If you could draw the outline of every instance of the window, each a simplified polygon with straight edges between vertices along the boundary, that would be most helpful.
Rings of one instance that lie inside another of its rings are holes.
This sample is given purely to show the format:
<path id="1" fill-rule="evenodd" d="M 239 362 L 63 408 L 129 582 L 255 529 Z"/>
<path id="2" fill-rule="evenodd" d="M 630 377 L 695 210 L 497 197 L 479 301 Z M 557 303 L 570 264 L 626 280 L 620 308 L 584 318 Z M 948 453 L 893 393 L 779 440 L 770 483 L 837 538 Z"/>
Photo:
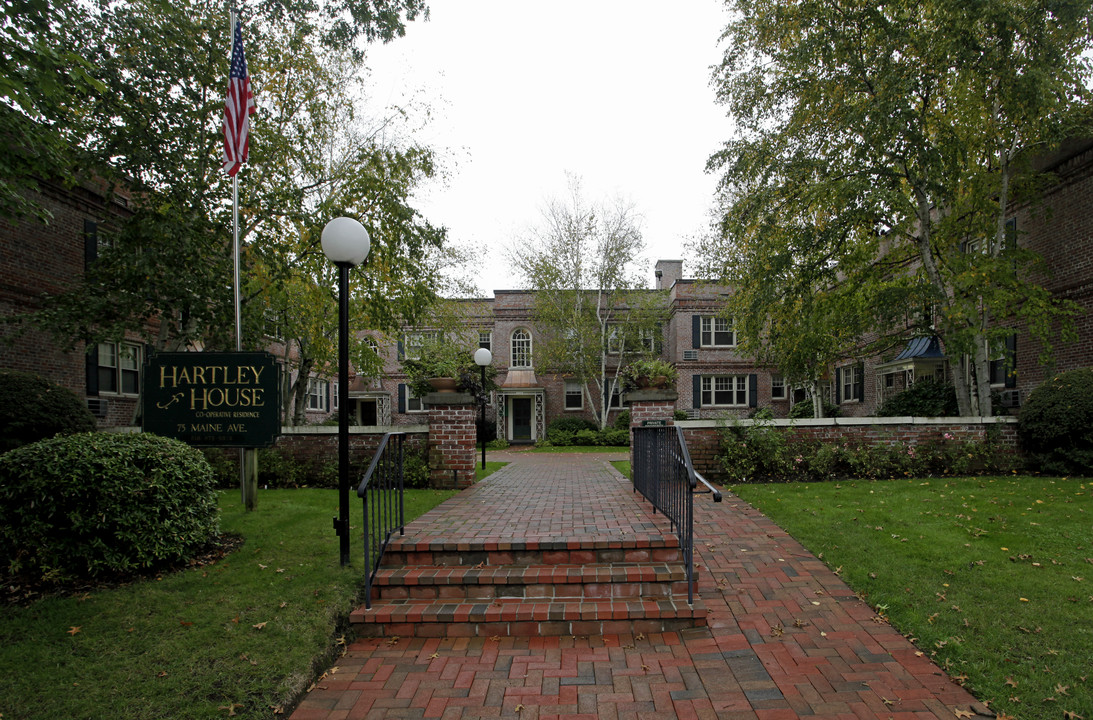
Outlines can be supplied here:
<path id="1" fill-rule="evenodd" d="M 863 365 L 859 364 L 836 369 L 836 388 L 837 394 L 836 403 L 859 401 L 863 400 L 864 384 Z"/>
<path id="2" fill-rule="evenodd" d="M 1016 359 L 1016 335 L 1010 335 L 1002 342 L 995 345 L 995 350 L 990 354 L 989 369 L 989 381 L 991 386 L 1000 387 L 1004 386 L 1009 388 L 1016 387 L 1016 377 L 1015 373 Z"/>
<path id="3" fill-rule="evenodd" d="M 479 338 L 478 347 L 490 350 L 492 351 L 492 331 L 487 330 L 483 331 L 480 330 L 478 334 Z"/>
<path id="4" fill-rule="evenodd" d="M 660 328 L 641 328 L 627 332 L 626 327 L 620 323 L 613 323 L 608 326 L 608 354 L 617 354 L 624 352 L 636 352 L 643 351 L 651 353 L 660 351 L 660 339 L 661 333 Z"/>
<path id="5" fill-rule="evenodd" d="M 339 382 L 333 382 L 331 388 L 331 402 L 332 406 L 335 411 L 339 409 Z"/>
<path id="6" fill-rule="evenodd" d="M 307 409 L 314 411 L 326 411 L 329 409 L 328 398 L 328 389 L 329 383 L 319 378 L 312 377 L 308 379 Z"/>
<path id="7" fill-rule="evenodd" d="M 418 359 L 420 356 L 421 348 L 428 342 L 441 340 L 441 334 L 436 331 L 423 331 L 421 332 L 409 332 L 404 335 L 401 351 L 401 355 L 403 359 Z"/>
<path id="8" fill-rule="evenodd" d="M 565 410 L 579 410 L 583 409 L 583 393 L 581 385 L 578 380 L 567 379 L 565 382 Z"/>
<path id="9" fill-rule="evenodd" d="M 731 375 L 727 376 L 701 376 L 701 406 L 730 406 L 734 407 L 747 406 L 749 402 L 748 393 L 748 378 L 744 375 Z"/>
<path id="10" fill-rule="evenodd" d="M 518 328 L 512 333 L 511 340 L 511 353 L 510 368 L 528 368 L 532 367 L 532 339 L 530 334 L 526 329 Z"/>
<path id="11" fill-rule="evenodd" d="M 736 340 L 732 320 L 720 317 L 703 316 L 701 320 L 701 347 L 732 347 L 736 345 Z"/>
<path id="12" fill-rule="evenodd" d="M 780 375 L 772 375 L 771 380 L 771 396 L 772 400 L 785 400 L 787 397 L 784 377 Z"/>
<path id="13" fill-rule="evenodd" d="M 425 409 L 420 398 L 413 394 L 410 385 L 405 385 L 405 408 L 407 413 L 423 412 Z"/>
<path id="14" fill-rule="evenodd" d="M 99 392 L 129 395 L 138 395 L 140 390 L 141 346 L 130 343 L 103 343 L 98 345 L 97 354 L 97 379 Z"/>

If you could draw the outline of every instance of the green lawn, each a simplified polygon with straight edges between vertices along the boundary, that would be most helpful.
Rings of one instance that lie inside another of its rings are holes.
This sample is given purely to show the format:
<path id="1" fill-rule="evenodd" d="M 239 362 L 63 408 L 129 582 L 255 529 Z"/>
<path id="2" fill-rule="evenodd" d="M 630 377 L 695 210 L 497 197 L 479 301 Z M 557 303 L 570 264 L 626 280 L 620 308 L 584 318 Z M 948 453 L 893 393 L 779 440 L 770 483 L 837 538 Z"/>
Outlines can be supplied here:
<path id="1" fill-rule="evenodd" d="M 336 658 L 347 615 L 354 606 L 361 583 L 362 548 L 356 540 L 353 546 L 353 566 L 342 569 L 331 519 L 338 514 L 337 490 L 261 490 L 258 511 L 245 513 L 237 490 L 221 493 L 222 531 L 242 536 L 243 545 L 219 561 L 116 588 L 43 599 L 27 607 L 0 606 L 0 716 L 3 720 L 214 718 L 271 718 L 275 709 L 291 701 Z M 405 492 L 408 521 L 455 494 L 451 491 L 413 490 Z M 353 497 L 351 517 L 355 535 L 360 532 L 361 504 Z"/>
<path id="2" fill-rule="evenodd" d="M 508 464 L 507 462 L 496 462 L 487 460 L 485 468 L 483 468 L 480 459 L 476 464 L 476 481 L 480 481 Z"/>
<path id="3" fill-rule="evenodd" d="M 1093 505 L 1089 481 L 1027 477 L 869 481 L 734 486 L 731 490 L 766 514 L 842 576 L 849 585 L 919 647 L 996 712 L 1024 720 L 1093 717 Z"/>

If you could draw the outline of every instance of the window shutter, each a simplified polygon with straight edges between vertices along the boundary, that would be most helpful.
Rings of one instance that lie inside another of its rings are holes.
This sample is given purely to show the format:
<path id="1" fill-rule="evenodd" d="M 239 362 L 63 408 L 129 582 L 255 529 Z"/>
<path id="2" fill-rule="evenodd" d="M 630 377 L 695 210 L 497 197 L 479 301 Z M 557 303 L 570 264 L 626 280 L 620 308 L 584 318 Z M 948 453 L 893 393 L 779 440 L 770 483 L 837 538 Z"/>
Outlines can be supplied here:
<path id="1" fill-rule="evenodd" d="M 98 371 L 98 365 L 97 360 L 98 354 L 97 345 L 92 344 L 89 348 L 85 356 L 85 374 L 86 396 L 99 396 Z"/>
<path id="2" fill-rule="evenodd" d="M 835 368 L 835 405 L 841 404 L 842 401 L 841 396 L 841 368 Z"/>
<path id="3" fill-rule="evenodd" d="M 856 399 L 864 403 L 864 387 L 865 383 L 864 362 L 859 362 L 858 367 L 859 371 L 855 385 L 855 391 Z"/>
<path id="4" fill-rule="evenodd" d="M 1016 367 L 1017 358 L 1016 351 L 1016 333 L 1006 338 L 1006 355 L 1005 378 L 1005 388 L 1016 388 L 1017 384 Z"/>
<path id="5" fill-rule="evenodd" d="M 403 383 L 398 383 L 398 412 L 402 414 L 406 413 L 406 385 Z"/>
<path id="6" fill-rule="evenodd" d="M 702 407 L 701 400 L 701 376 L 696 374 L 692 376 L 693 408 L 698 409 Z"/>
<path id="7" fill-rule="evenodd" d="M 749 387 L 749 405 L 752 409 L 757 407 L 757 374 L 750 374 L 748 379 Z"/>
<path id="8" fill-rule="evenodd" d="M 326 409 L 328 412 L 333 409 L 333 402 L 332 398 L 333 388 L 333 383 L 328 382 L 325 383 L 326 397 Z"/>
<path id="9" fill-rule="evenodd" d="M 84 219 L 84 245 L 85 269 L 98 258 L 98 247 L 97 222 L 89 219 Z"/>
<path id="10" fill-rule="evenodd" d="M 698 349 L 701 345 L 701 316 L 697 315 L 692 315 L 692 348 Z"/>
<path id="11" fill-rule="evenodd" d="M 405 359 L 404 347 L 403 340 L 400 338 L 397 342 L 397 357 L 400 362 Z"/>

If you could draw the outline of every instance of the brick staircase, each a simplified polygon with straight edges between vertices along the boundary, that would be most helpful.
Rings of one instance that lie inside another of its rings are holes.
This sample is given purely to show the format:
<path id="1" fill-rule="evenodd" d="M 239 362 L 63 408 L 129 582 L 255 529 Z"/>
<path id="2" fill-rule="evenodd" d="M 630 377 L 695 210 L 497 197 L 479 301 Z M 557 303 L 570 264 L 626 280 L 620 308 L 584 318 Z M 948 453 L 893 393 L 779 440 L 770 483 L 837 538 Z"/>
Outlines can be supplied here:
<path id="1" fill-rule="evenodd" d="M 438 637 L 584 635 L 665 632 L 706 625 L 706 609 L 697 598 L 688 606 L 686 574 L 676 536 L 648 534 L 626 539 L 586 536 L 577 540 L 424 542 L 393 538 L 374 583 L 372 608 L 353 611 L 351 621 L 363 637 Z"/>

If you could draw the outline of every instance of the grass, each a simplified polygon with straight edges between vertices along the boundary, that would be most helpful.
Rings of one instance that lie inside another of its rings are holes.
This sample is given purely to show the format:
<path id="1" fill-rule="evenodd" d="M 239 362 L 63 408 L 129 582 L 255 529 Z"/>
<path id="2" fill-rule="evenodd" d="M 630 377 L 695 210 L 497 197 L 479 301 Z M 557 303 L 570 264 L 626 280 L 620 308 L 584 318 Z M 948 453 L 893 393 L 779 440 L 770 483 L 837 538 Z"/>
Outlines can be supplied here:
<path id="1" fill-rule="evenodd" d="M 507 462 L 495 462 L 487 460 L 485 468 L 483 468 L 480 461 L 476 463 L 476 475 L 475 480 L 480 481 L 487 477 L 508 464 Z"/>
<path id="2" fill-rule="evenodd" d="M 631 462 L 627 460 L 628 461 L 611 461 L 611 464 L 625 477 L 629 479 L 632 477 L 631 472 Z"/>
<path id="3" fill-rule="evenodd" d="M 1093 487 L 1085 480 L 1025 477 L 870 481 L 735 486 L 731 490 L 766 514 L 831 567 L 874 608 L 1001 717 L 1026 720 L 1093 717 L 1093 666 L 1088 662 L 1093 641 Z"/>
<path id="4" fill-rule="evenodd" d="M 42 599 L 27 607 L 0 606 L 0 717 L 24 720 L 204 718 L 267 718 L 292 701 L 337 657 L 339 636 L 346 631 L 344 621 L 357 599 L 362 580 L 359 543 L 353 546 L 355 566 L 341 568 L 331 518 L 337 514 L 337 490 L 262 490 L 257 511 L 245 513 L 235 490 L 221 493 L 221 529 L 244 538 L 243 546 L 215 562 L 113 588 Z M 414 518 L 454 495 L 454 491 L 412 490 L 406 492 L 406 519 Z M 361 505 L 351 503 L 351 522 L 359 533 Z"/>

